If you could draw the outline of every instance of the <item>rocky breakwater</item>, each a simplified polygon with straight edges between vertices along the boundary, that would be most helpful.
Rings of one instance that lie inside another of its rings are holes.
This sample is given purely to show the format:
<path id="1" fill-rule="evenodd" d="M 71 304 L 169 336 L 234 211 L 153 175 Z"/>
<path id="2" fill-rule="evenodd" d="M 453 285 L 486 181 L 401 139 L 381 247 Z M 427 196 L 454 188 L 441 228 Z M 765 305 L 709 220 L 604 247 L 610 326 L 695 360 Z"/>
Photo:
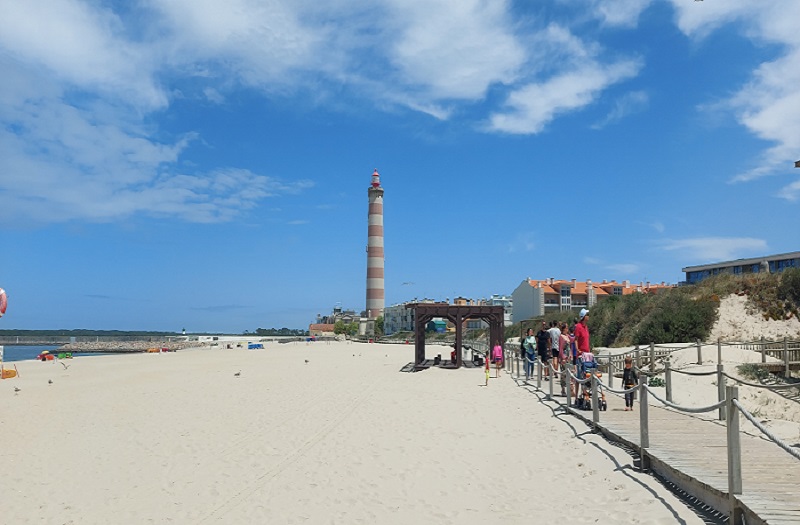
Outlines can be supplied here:
<path id="1" fill-rule="evenodd" d="M 129 353 L 144 352 L 152 348 L 165 349 L 168 351 L 175 351 L 189 348 L 206 347 L 208 343 L 193 341 L 125 341 L 123 342 L 81 342 L 71 343 L 64 345 L 59 348 L 59 352 L 88 353 Z"/>

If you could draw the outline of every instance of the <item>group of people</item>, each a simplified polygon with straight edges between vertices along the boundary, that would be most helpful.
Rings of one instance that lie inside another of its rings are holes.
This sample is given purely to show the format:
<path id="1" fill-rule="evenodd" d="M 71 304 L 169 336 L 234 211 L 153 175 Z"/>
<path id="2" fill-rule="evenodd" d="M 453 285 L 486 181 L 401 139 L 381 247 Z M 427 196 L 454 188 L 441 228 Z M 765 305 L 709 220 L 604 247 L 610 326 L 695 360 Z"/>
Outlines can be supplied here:
<path id="1" fill-rule="evenodd" d="M 534 334 L 534 328 L 528 328 L 521 342 L 520 354 L 523 359 L 526 378 L 530 378 L 537 355 L 544 366 L 544 380 L 549 382 L 551 373 L 550 365 L 556 370 L 563 365 L 572 364 L 576 366 L 577 377 L 582 377 L 583 369 L 583 364 L 591 355 L 588 330 L 587 325 L 589 313 L 588 309 L 582 309 L 575 324 L 571 327 L 566 323 L 560 323 L 553 321 L 548 325 L 543 321 L 538 332 Z M 566 377 L 561 374 L 561 393 L 565 396 Z M 577 384 L 571 384 L 573 398 L 577 395 Z"/>
<path id="2" fill-rule="evenodd" d="M 544 381 L 551 381 L 551 368 L 557 370 L 568 365 L 574 365 L 574 375 L 579 378 L 584 378 L 587 369 L 596 365 L 591 349 L 587 324 L 590 310 L 582 309 L 576 322 L 571 326 L 566 323 L 550 322 L 549 327 L 545 321 L 534 335 L 534 328 L 528 328 L 521 342 L 520 352 L 523 359 L 526 379 L 530 378 L 537 355 L 543 366 Z M 630 358 L 626 360 L 623 383 L 629 389 L 639 381 L 631 367 Z M 580 386 L 576 381 L 570 381 L 571 395 L 577 402 Z M 567 374 L 560 374 L 561 395 L 566 395 L 567 381 Z M 634 395 L 626 394 L 626 410 L 632 410 Z"/>
<path id="3" fill-rule="evenodd" d="M 521 337 L 520 356 L 523 360 L 526 379 L 530 379 L 537 356 L 543 365 L 544 381 L 551 381 L 551 369 L 559 370 L 568 365 L 574 365 L 573 372 L 576 377 L 583 378 L 589 368 L 596 368 L 596 362 L 591 351 L 588 327 L 589 310 L 582 308 L 576 321 L 572 326 L 552 320 L 549 325 L 543 321 L 538 332 L 534 334 L 534 328 L 528 328 L 524 337 Z M 629 389 L 638 384 L 638 376 L 632 368 L 632 360 L 627 356 L 623 373 L 623 384 L 625 389 Z M 491 358 L 496 368 L 496 377 L 498 377 L 504 358 L 503 349 L 498 340 L 493 348 Z M 577 382 L 570 380 L 571 396 L 577 402 L 581 388 Z M 625 393 L 626 411 L 633 409 L 634 393 Z M 567 374 L 560 374 L 561 395 L 566 395 Z M 489 360 L 486 360 L 486 383 L 488 386 L 489 374 Z"/>

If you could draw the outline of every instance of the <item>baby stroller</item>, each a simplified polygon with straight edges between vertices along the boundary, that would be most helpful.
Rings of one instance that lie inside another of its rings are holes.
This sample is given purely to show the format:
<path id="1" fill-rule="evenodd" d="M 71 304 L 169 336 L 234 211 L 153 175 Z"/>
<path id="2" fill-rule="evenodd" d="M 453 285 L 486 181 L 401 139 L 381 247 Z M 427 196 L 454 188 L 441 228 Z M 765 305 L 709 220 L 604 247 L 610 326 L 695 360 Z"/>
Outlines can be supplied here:
<path id="1" fill-rule="evenodd" d="M 597 362 L 591 352 L 583 352 L 580 357 L 585 378 L 589 378 L 595 374 L 598 378 L 603 376 L 599 370 Z M 589 380 L 588 382 L 581 384 L 581 391 L 576 402 L 577 408 L 584 410 L 592 410 L 592 384 Z M 599 410 L 603 411 L 607 411 L 607 404 L 604 392 L 601 386 L 598 383 L 598 396 Z"/>

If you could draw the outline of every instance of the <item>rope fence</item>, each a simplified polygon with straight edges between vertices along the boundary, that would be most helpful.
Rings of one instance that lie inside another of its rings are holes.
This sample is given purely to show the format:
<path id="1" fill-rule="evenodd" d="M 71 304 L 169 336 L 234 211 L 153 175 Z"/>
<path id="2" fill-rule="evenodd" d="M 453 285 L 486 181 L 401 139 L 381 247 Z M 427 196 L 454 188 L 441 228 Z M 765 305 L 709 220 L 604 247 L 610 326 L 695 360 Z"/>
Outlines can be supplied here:
<path id="1" fill-rule="evenodd" d="M 566 410 L 570 412 L 573 405 L 571 399 L 573 385 L 577 396 L 581 396 L 581 387 L 591 395 L 592 424 L 595 429 L 601 428 L 599 405 L 605 402 L 604 391 L 620 395 L 639 393 L 639 444 L 642 469 L 647 470 L 650 466 L 648 451 L 650 444 L 649 396 L 653 397 L 654 401 L 680 413 L 697 414 L 719 411 L 719 418 L 726 423 L 726 447 L 728 471 L 729 517 L 732 524 L 735 517 L 740 516 L 743 511 L 735 496 L 742 493 L 741 446 L 741 434 L 739 428 L 739 414 L 749 421 L 769 440 L 796 459 L 800 460 L 800 449 L 787 444 L 767 429 L 739 402 L 738 387 L 725 385 L 725 379 L 750 386 L 751 384 L 724 373 L 722 364 L 717 364 L 717 371 L 699 372 L 670 369 L 669 358 L 665 360 L 667 394 L 665 399 L 644 381 L 628 389 L 615 389 L 611 383 L 613 376 L 609 376 L 608 384 L 601 379 L 599 372 L 595 369 L 588 371 L 586 377 L 580 378 L 573 371 L 573 366 L 568 363 L 556 368 L 550 363 L 544 364 L 538 357 L 531 359 L 525 355 L 521 356 L 517 349 L 509 349 L 506 353 L 508 361 L 514 360 L 516 364 L 516 377 L 521 380 L 523 376 L 520 363 L 525 364 L 526 373 L 524 384 L 529 385 L 530 373 L 536 367 L 536 389 L 542 390 L 541 381 L 544 369 L 549 370 L 551 377 L 547 398 L 563 405 L 563 401 L 553 398 L 553 383 L 560 377 L 563 386 L 566 382 Z M 720 395 L 718 402 L 705 406 L 685 406 L 674 403 L 671 397 L 671 372 L 697 377 L 717 375 Z M 798 388 L 800 384 L 776 385 L 771 389 Z M 762 388 L 768 388 L 772 385 L 752 385 Z M 509 368 L 513 375 L 514 367 L 512 363 Z M 648 373 L 639 369 L 646 378 Z"/>
<path id="2" fill-rule="evenodd" d="M 733 404 L 745 418 L 749 421 L 771 441 L 778 445 L 782 449 L 800 461 L 800 451 L 797 449 L 792 447 L 776 436 L 766 428 L 744 407 L 739 402 L 735 397 L 732 401 Z"/>

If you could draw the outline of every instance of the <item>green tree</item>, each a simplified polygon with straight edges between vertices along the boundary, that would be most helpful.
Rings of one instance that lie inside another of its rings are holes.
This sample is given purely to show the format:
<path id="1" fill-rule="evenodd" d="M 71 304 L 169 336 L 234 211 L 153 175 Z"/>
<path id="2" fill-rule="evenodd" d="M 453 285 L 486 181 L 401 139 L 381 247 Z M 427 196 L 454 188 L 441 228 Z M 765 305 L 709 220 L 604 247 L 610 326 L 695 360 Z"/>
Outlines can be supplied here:
<path id="1" fill-rule="evenodd" d="M 338 335 L 345 334 L 347 331 L 347 325 L 341 320 L 337 320 L 334 325 L 334 334 Z"/>
<path id="2" fill-rule="evenodd" d="M 383 316 L 379 316 L 375 321 L 374 327 L 375 335 L 379 337 L 384 335 L 384 320 Z"/>
<path id="3" fill-rule="evenodd" d="M 358 334 L 358 324 L 354 322 L 345 325 L 346 334 L 351 337 L 352 337 Z"/>

